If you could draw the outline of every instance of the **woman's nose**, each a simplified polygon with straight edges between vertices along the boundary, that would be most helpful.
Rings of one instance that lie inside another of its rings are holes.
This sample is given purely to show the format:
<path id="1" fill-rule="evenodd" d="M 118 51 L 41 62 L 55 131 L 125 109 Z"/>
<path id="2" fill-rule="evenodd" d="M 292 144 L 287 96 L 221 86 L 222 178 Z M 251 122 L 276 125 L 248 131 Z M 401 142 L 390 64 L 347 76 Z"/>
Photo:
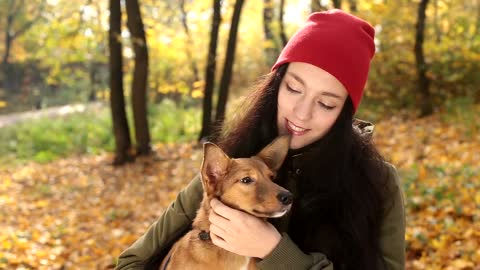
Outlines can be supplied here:
<path id="1" fill-rule="evenodd" d="M 303 98 L 299 100 L 298 100 L 294 107 L 294 111 L 295 115 L 298 120 L 308 120 L 311 118 L 312 114 L 312 107 L 309 101 L 304 98 Z"/>

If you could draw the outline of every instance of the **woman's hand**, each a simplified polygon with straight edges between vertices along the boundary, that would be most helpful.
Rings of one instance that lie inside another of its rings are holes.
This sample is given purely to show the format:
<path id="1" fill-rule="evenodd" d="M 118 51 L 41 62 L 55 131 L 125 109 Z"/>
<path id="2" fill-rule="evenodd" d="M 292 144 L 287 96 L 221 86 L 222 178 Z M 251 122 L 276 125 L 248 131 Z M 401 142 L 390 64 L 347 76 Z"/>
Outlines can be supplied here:
<path id="1" fill-rule="evenodd" d="M 281 239 L 281 234 L 269 223 L 261 219 L 229 207 L 225 205 L 215 198 L 210 203 L 213 211 L 210 212 L 209 219 L 211 223 L 210 228 L 210 235 L 213 243 L 218 246 L 226 250 L 242 256 L 255 257 L 263 259 L 266 256 L 277 246 Z"/>

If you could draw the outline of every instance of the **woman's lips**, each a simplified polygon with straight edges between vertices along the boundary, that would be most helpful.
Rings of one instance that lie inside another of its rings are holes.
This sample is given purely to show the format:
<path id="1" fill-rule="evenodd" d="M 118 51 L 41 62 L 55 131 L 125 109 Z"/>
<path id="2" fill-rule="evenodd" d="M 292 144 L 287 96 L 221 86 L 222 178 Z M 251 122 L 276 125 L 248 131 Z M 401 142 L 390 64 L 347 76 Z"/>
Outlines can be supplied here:
<path id="1" fill-rule="evenodd" d="M 289 133 L 296 136 L 301 136 L 303 135 L 311 129 L 307 129 L 297 126 L 291 122 L 286 119 L 285 120 L 285 126 Z"/>

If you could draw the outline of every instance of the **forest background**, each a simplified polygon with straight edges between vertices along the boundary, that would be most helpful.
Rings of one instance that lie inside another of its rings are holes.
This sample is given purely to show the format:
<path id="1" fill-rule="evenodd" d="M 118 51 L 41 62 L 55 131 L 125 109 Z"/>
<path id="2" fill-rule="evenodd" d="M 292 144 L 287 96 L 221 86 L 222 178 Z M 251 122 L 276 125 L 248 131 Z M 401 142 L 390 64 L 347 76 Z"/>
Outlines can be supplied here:
<path id="1" fill-rule="evenodd" d="M 119 253 L 139 237 L 196 173 L 201 161 L 201 142 L 211 134 L 213 126 L 234 115 L 236 107 L 244 101 L 244 96 L 268 70 L 286 41 L 304 21 L 310 12 L 338 8 L 351 12 L 371 22 L 376 31 L 376 52 L 362 105 L 356 117 L 377 123 L 374 139 L 385 158 L 398 168 L 404 189 L 407 214 L 407 269 L 480 269 L 480 90 L 480 0 L 406 0 L 388 1 L 340 0 L 188 1 L 115 0 L 105 1 L 77 0 L 0 0 L 0 209 L 0 269 L 112 269 Z"/>

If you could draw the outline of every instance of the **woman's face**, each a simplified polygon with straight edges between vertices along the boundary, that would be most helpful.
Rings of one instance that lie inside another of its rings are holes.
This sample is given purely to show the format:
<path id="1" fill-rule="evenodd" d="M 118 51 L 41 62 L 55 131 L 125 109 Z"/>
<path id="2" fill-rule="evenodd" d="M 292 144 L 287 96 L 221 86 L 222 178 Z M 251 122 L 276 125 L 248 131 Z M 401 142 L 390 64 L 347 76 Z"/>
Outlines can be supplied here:
<path id="1" fill-rule="evenodd" d="M 316 141 L 325 135 L 330 129 L 336 120 L 342 110 L 343 106 L 348 94 L 344 86 L 332 75 L 322 69 L 307 63 L 295 62 L 289 64 L 288 68 L 279 88 L 278 99 L 278 105 L 277 124 L 280 135 L 292 134 L 290 149 L 297 149 Z"/>

